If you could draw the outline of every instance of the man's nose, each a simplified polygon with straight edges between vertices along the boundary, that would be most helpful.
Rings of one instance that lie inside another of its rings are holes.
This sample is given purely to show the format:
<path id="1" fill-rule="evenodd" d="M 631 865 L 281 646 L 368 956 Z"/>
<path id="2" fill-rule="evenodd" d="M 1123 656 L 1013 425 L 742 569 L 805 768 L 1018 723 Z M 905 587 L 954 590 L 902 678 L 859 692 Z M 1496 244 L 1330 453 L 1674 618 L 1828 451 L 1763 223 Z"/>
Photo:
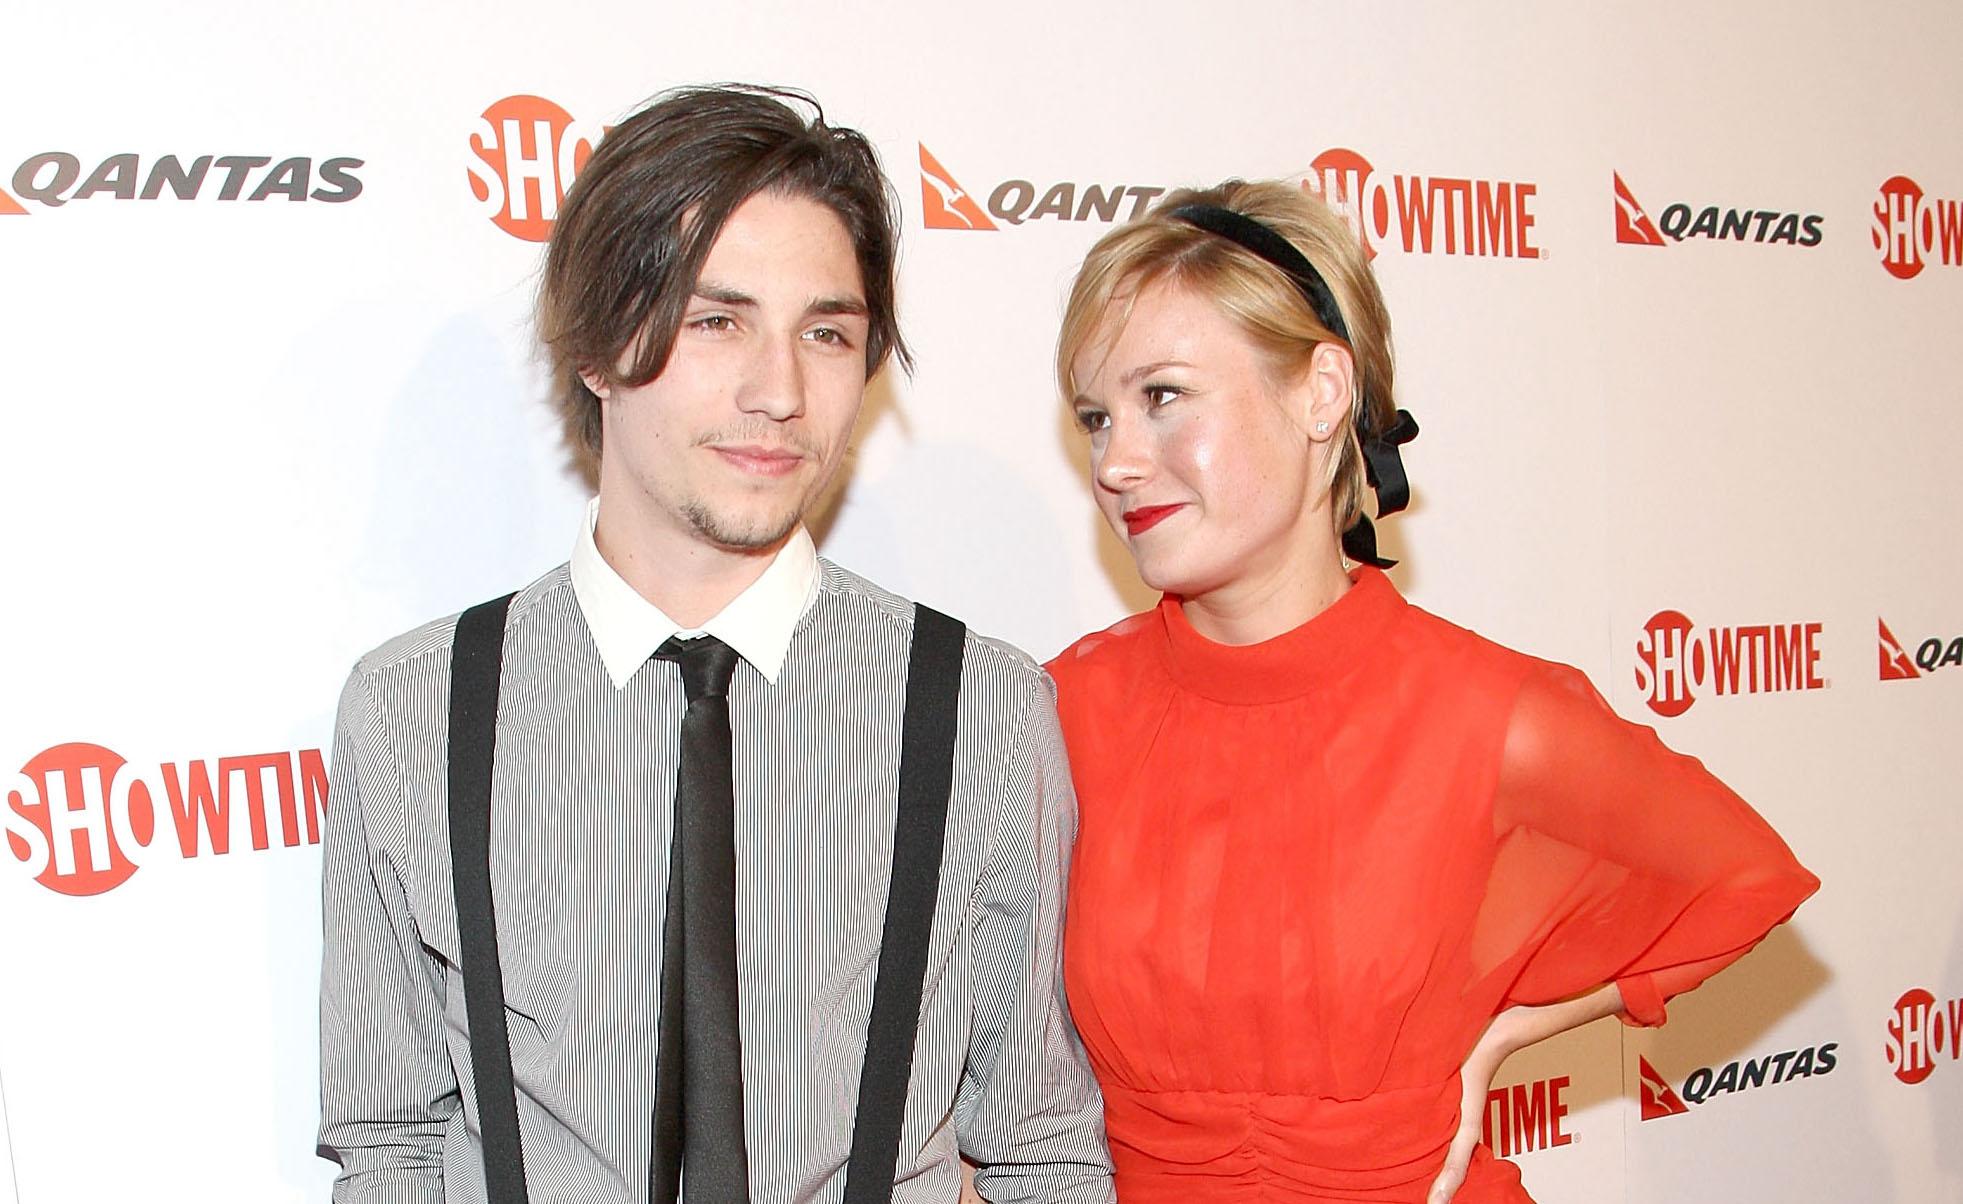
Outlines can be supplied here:
<path id="1" fill-rule="evenodd" d="M 744 412 L 758 414 L 780 421 L 799 416 L 804 412 L 806 387 L 805 373 L 795 340 L 770 338 L 758 341 L 737 399 L 738 405 Z"/>

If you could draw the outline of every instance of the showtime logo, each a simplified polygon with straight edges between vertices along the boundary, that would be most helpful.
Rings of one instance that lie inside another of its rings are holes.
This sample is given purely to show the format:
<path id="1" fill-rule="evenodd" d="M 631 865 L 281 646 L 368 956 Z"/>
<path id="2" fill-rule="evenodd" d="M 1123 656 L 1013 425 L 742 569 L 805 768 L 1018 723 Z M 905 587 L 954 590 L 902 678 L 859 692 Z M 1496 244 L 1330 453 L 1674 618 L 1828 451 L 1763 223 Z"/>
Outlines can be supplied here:
<path id="1" fill-rule="evenodd" d="M 145 863 L 173 856 L 189 859 L 230 853 L 238 842 L 264 852 L 276 837 L 284 847 L 318 844 L 328 785 L 322 753 L 313 749 L 165 763 L 146 773 L 103 745 L 70 742 L 50 748 L 28 761 L 5 785 L 6 805 L 0 812 L 8 850 L 34 880 L 53 891 L 72 896 L 98 895 L 123 884 Z"/>
<path id="2" fill-rule="evenodd" d="M 1562 1126 L 1570 1110 L 1563 1097 L 1570 1084 L 1569 1076 L 1559 1076 L 1493 1089 L 1488 1092 L 1483 1124 L 1483 1141 L 1497 1156 L 1508 1157 L 1569 1145 L 1576 1139 Z"/>
<path id="3" fill-rule="evenodd" d="M 1883 620 L 1878 620 L 1880 681 L 1914 679 L 1940 668 L 1963 665 L 1963 636 L 1952 638 L 1946 643 L 1942 637 L 1930 637 L 1919 643 L 1912 659 Z"/>
<path id="4" fill-rule="evenodd" d="M 1635 679 L 1651 711 L 1668 718 L 1683 714 L 1696 700 L 1696 691 L 1708 686 L 1717 696 L 1821 689 L 1830 684 L 1818 673 L 1820 623 L 1766 624 L 1710 628 L 1700 633 L 1686 616 L 1675 610 L 1658 611 L 1646 624 L 1636 643 Z"/>
<path id="5" fill-rule="evenodd" d="M 1919 184 L 1905 176 L 1892 177 L 1881 185 L 1873 209 L 1872 241 L 1885 269 L 1899 280 L 1918 276 L 1930 260 L 1949 267 L 1963 266 L 1963 200 L 1928 198 Z"/>
<path id="6" fill-rule="evenodd" d="M 1907 1084 L 1920 1083 L 1930 1076 L 1940 1055 L 1953 1062 L 1963 1055 L 1963 998 L 1954 998 L 1940 1003 L 1931 992 L 1917 987 L 1905 993 L 1896 1001 L 1894 1014 L 1887 1023 L 1885 1054 L 1896 1078 Z"/>
<path id="7" fill-rule="evenodd" d="M 1813 247 L 1821 243 L 1823 216 L 1752 208 L 1694 207 L 1684 202 L 1674 202 L 1661 211 L 1661 232 L 1645 211 L 1618 173 L 1612 173 L 1616 214 L 1616 240 L 1621 244 L 1666 246 L 1665 235 L 1674 242 L 1697 237 L 1717 241 L 1745 241 Z"/>
<path id="8" fill-rule="evenodd" d="M 538 244 L 547 241 L 564 197 L 608 127 L 577 122 L 568 112 L 550 100 L 530 95 L 515 95 L 496 101 L 477 119 L 468 142 L 473 157 L 465 163 L 471 192 L 481 213 L 509 235 Z"/>
<path id="9" fill-rule="evenodd" d="M 275 160 L 269 155 L 201 155 L 184 158 L 170 153 L 147 161 L 137 153 L 114 153 L 94 165 L 84 177 L 83 160 L 72 152 L 46 151 L 27 158 L 12 172 L 10 192 L 0 188 L 0 215 L 28 216 L 23 198 L 51 210 L 79 201 L 156 201 L 161 199 L 263 202 L 276 198 L 289 202 L 347 203 L 362 195 L 363 183 L 354 172 L 365 165 L 361 158 L 342 156 L 319 161 L 305 156 Z"/>
<path id="10" fill-rule="evenodd" d="M 1638 1057 L 1639 1103 L 1643 1122 L 1688 1113 L 1691 1108 L 1721 1096 L 1829 1074 L 1837 1067 L 1838 1042 L 1828 1042 L 1816 1046 L 1790 1050 L 1760 1057 L 1733 1061 L 1721 1067 L 1701 1067 L 1687 1075 L 1678 1091 L 1643 1056 Z"/>
<path id="11" fill-rule="evenodd" d="M 1378 174 L 1369 161 L 1355 151 L 1339 148 L 1325 151 L 1315 159 L 1300 186 L 1318 195 L 1351 225 L 1372 259 L 1382 246 L 1398 246 L 1406 253 L 1537 259 L 1545 255 L 1533 242 L 1535 184 L 1461 177 Z"/>
<path id="12" fill-rule="evenodd" d="M 999 228 L 990 217 L 1012 226 L 1039 220 L 1110 223 L 1140 217 L 1153 200 L 1167 191 L 1164 187 L 1060 181 L 1041 187 L 1029 179 L 1014 178 L 1001 181 L 988 193 L 985 210 L 924 145 L 918 143 L 924 227 L 931 229 L 993 231 Z"/>

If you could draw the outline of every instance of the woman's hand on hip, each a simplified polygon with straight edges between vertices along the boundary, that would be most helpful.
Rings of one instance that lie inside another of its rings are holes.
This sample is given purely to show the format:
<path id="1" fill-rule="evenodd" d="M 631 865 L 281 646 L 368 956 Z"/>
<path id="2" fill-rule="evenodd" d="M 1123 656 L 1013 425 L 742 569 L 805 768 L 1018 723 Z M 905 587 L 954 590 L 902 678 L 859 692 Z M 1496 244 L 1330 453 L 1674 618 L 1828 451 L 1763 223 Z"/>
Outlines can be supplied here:
<path id="1" fill-rule="evenodd" d="M 1541 1006 L 1515 1006 L 1496 1015 L 1469 1054 L 1461 1070 L 1461 1118 L 1442 1169 L 1427 1194 L 1427 1204 L 1448 1204 L 1462 1185 L 1483 1132 L 1488 1095 L 1499 1067 L 1514 1053 L 1547 1038 L 1623 1010 L 1621 990 L 1613 983 L 1568 1000 Z"/>

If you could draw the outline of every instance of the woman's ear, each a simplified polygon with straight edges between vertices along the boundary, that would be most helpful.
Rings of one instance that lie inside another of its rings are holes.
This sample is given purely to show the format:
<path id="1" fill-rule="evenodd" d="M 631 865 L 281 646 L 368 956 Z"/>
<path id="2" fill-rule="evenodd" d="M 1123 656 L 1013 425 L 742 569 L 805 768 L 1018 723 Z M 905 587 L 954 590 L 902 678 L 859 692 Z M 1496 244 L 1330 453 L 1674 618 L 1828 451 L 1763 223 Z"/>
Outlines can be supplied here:
<path id="1" fill-rule="evenodd" d="M 610 387 L 603 376 L 590 368 L 583 368 L 578 370 L 578 375 L 582 382 L 595 396 L 604 401 L 609 399 Z"/>
<path id="2" fill-rule="evenodd" d="M 1351 415 L 1356 386 L 1354 360 L 1348 348 L 1331 340 L 1317 344 L 1300 384 L 1309 437 L 1316 442 L 1327 442 L 1342 434 Z"/>

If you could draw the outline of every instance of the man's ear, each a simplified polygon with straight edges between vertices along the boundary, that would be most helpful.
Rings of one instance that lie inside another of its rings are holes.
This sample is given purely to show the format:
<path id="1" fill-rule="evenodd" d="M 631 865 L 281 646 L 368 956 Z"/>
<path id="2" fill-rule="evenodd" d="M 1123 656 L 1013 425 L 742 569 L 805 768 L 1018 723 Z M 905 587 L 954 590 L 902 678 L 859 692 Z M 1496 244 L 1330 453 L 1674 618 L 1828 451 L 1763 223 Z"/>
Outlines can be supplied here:
<path id="1" fill-rule="evenodd" d="M 583 368 L 578 371 L 579 377 L 587 388 L 596 396 L 604 401 L 610 399 L 610 386 L 602 376 L 591 368 Z"/>

